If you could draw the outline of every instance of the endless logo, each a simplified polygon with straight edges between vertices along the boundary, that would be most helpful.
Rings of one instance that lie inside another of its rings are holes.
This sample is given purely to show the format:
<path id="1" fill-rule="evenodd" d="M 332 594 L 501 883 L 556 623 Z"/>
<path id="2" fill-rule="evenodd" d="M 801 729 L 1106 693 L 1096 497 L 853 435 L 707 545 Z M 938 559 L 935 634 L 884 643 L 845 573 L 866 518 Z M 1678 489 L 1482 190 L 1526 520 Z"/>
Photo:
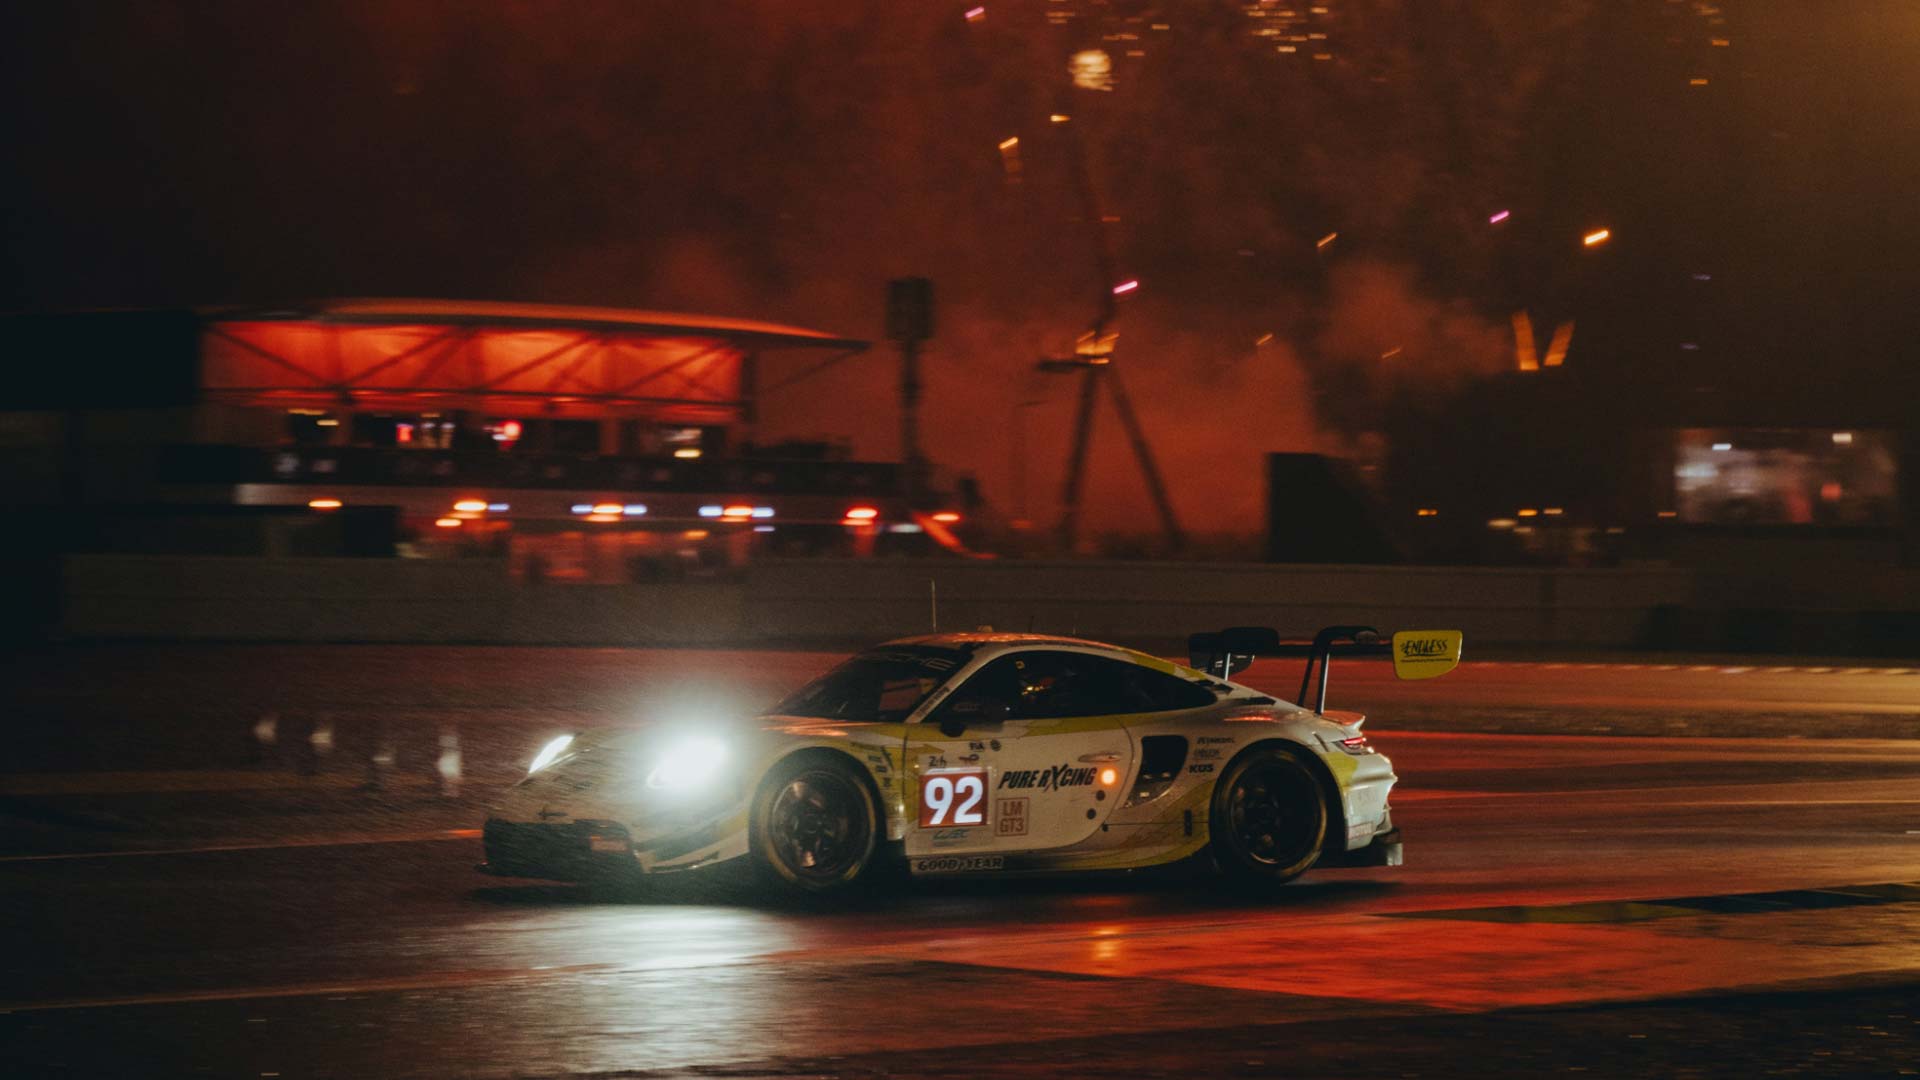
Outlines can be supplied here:
<path id="1" fill-rule="evenodd" d="M 999 789 L 1037 789 L 1043 791 L 1051 791 L 1061 788 L 1092 785 L 1095 781 L 1096 771 L 1093 767 L 1085 767 L 1063 764 L 1051 768 L 1034 770 L 1013 770 L 1002 774 L 998 785 Z"/>
<path id="2" fill-rule="evenodd" d="M 1446 655 L 1449 651 L 1446 639 L 1408 639 L 1402 643 L 1402 655 L 1411 658 L 1437 657 Z"/>

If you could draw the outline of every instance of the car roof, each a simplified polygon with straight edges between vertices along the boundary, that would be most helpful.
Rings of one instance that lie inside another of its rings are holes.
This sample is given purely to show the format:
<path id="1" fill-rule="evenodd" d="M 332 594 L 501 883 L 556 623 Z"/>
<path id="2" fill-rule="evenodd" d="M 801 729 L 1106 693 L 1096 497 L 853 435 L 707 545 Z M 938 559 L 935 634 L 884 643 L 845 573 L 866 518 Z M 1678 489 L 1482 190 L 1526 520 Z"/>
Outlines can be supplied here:
<path id="1" fill-rule="evenodd" d="M 988 645 L 1051 645 L 1095 648 L 1109 651 L 1132 654 L 1136 651 L 1111 644 L 1068 636 L 1039 634 L 983 631 L 930 634 L 891 640 L 880 646 L 911 645 L 973 650 Z"/>

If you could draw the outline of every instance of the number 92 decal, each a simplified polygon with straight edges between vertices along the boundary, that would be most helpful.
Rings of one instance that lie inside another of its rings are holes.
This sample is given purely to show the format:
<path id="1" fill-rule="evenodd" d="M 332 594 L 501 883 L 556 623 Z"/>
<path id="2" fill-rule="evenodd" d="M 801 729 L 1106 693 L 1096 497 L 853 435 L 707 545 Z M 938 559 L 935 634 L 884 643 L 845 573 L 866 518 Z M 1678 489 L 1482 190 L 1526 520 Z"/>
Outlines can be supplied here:
<path id="1" fill-rule="evenodd" d="M 985 826 L 988 822 L 988 772 L 984 769 L 948 770 L 923 774 L 920 781 L 919 826 L 924 828 Z"/>

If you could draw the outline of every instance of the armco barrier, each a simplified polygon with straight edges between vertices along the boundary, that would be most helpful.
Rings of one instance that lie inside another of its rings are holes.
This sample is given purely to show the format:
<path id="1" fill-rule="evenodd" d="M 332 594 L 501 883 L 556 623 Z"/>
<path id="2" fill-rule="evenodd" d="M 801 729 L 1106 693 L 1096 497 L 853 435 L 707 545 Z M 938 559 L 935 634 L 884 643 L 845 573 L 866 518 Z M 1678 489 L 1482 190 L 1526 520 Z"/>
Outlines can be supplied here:
<path id="1" fill-rule="evenodd" d="M 768 561 L 753 565 L 743 580 L 723 583 L 586 586 L 518 584 L 493 560 L 274 559 L 154 556 L 74 556 L 64 562 L 62 634 L 69 639 L 233 640 L 607 644 L 706 644 L 775 641 L 861 641 L 945 629 L 1033 630 L 1127 640 L 1173 640 L 1196 628 L 1260 623 L 1300 633 L 1331 623 L 1363 621 L 1385 627 L 1459 627 L 1477 642 L 1618 646 L 1641 644 L 1654 612 L 1692 606 L 1696 582 L 1687 571 L 1349 567 L 1141 562 Z"/>

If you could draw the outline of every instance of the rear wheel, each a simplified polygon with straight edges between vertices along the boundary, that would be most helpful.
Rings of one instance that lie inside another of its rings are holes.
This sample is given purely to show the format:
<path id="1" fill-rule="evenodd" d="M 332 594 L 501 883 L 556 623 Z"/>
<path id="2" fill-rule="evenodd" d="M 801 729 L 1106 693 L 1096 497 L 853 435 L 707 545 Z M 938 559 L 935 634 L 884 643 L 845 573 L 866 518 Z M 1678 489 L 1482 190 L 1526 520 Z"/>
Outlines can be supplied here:
<path id="1" fill-rule="evenodd" d="M 754 803 L 750 837 L 753 858 L 765 875 L 779 883 L 802 892 L 819 894 L 849 888 L 864 876 L 875 860 L 879 818 L 874 798 L 855 767 L 837 756 L 822 754 L 800 754 L 776 765 L 761 786 Z"/>
<path id="2" fill-rule="evenodd" d="M 1325 838 L 1328 816 L 1321 780 L 1298 757 L 1278 749 L 1257 748 L 1232 762 L 1215 788 L 1210 817 L 1210 846 L 1216 862 L 1229 876 L 1245 880 L 1279 882 L 1299 876 L 1319 858 Z"/>

